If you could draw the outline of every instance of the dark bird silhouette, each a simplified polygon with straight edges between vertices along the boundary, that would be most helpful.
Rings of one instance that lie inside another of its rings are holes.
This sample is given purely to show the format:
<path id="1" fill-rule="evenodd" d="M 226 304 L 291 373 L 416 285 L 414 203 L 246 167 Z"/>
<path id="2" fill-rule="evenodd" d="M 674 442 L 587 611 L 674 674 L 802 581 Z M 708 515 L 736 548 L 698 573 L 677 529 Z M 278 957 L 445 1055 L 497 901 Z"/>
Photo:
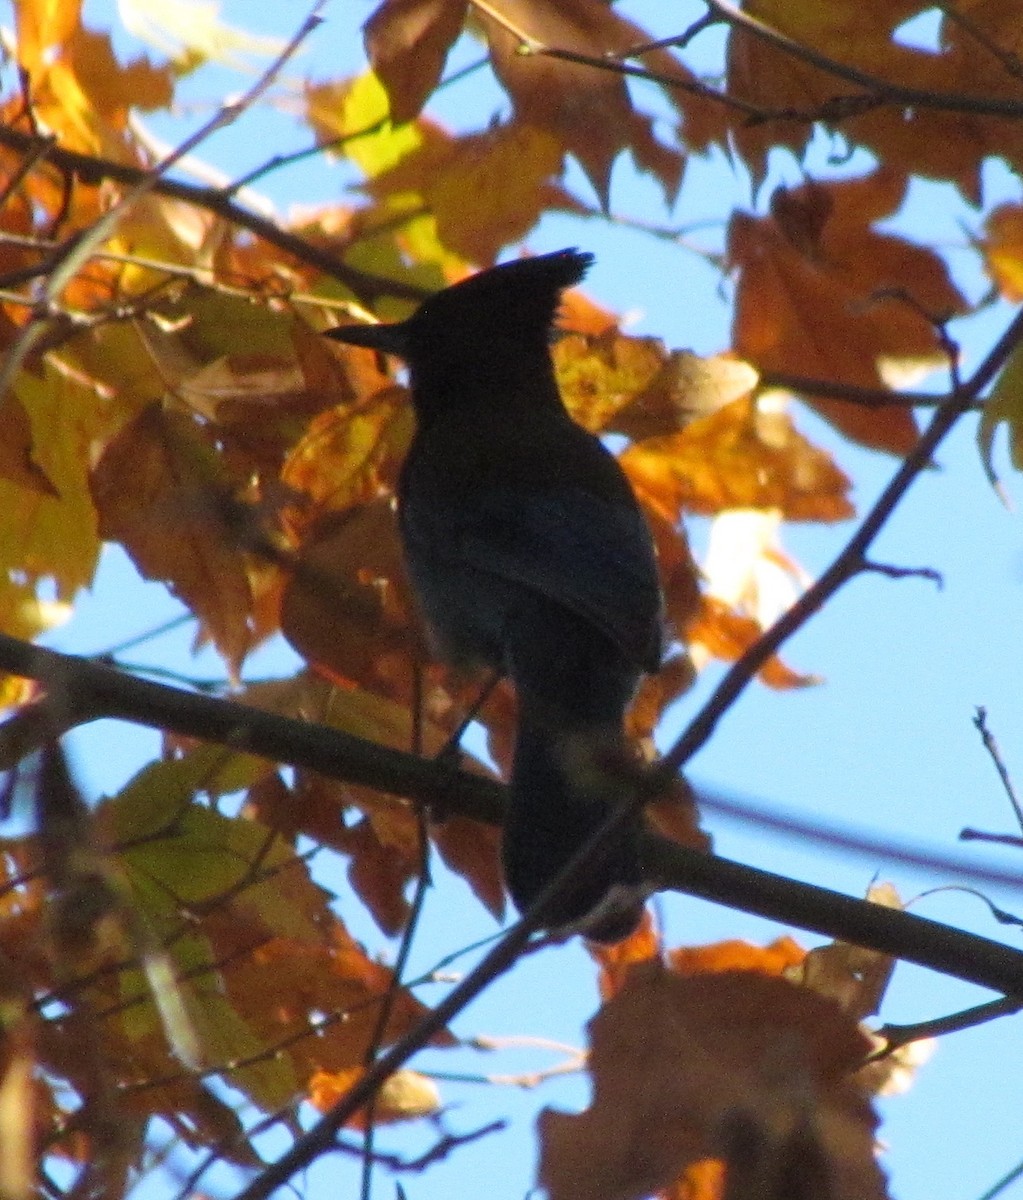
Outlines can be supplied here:
<path id="1" fill-rule="evenodd" d="M 507 885 L 518 908 L 525 911 L 623 799 L 621 781 L 609 764 L 624 752 L 623 717 L 642 673 L 658 669 L 662 648 L 662 603 L 651 537 L 622 469 L 598 439 L 570 420 L 556 385 L 548 344 L 562 289 L 581 280 L 593 256 L 567 250 L 488 269 L 429 298 L 410 319 L 396 324 L 335 328 L 328 336 L 398 355 L 407 362 L 418 427 L 398 483 L 399 519 L 409 573 L 440 657 L 452 664 L 485 666 L 512 678 L 520 712 L 502 854 Z M 580 881 L 545 911 L 545 923 L 553 928 L 582 920 L 603 902 L 614 887 L 639 882 L 638 814 Z M 614 941 L 631 930 L 642 908 L 635 892 L 618 906 L 604 907 L 586 933 Z"/>

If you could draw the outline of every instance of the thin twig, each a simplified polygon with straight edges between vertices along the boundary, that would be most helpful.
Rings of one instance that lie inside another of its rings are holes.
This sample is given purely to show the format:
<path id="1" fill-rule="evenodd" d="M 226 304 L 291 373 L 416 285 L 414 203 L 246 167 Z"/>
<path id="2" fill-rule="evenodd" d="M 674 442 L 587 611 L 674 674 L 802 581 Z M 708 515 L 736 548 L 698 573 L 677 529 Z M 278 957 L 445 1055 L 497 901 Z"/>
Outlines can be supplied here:
<path id="1" fill-rule="evenodd" d="M 885 1046 L 877 1053 L 870 1056 L 871 1060 L 886 1057 L 898 1049 L 912 1042 L 968 1029 L 1002 1017 L 1014 1015 L 1020 1011 L 1023 1005 L 1019 1000 L 1006 997 L 972 1007 L 966 1010 L 943 1017 L 910 1024 L 887 1024 L 875 1031 L 875 1036 L 884 1040 Z"/>
<path id="2" fill-rule="evenodd" d="M 961 10 L 953 0 L 934 0 L 934 6 L 942 12 L 949 21 L 958 25 L 971 37 L 994 57 L 1007 73 L 1017 80 L 1023 80 L 1023 63 L 1017 55 L 1011 51 L 1003 49 L 972 16 Z"/>
<path id="3" fill-rule="evenodd" d="M 996 741 L 987 724 L 987 709 L 979 705 L 976 710 L 973 723 L 981 736 L 983 744 L 996 769 L 1019 826 L 1023 831 L 1023 808 L 1017 795 L 1009 772 Z"/>
<path id="4" fill-rule="evenodd" d="M 1023 311 L 1019 312 L 969 380 L 952 391 L 936 411 L 913 451 L 906 457 L 843 550 L 821 576 L 771 628 L 729 670 L 713 694 L 653 772 L 656 783 L 666 783 L 708 741 L 720 718 L 782 644 L 814 615 L 835 592 L 862 570 L 869 548 L 918 475 L 930 464 L 938 447 L 962 415 L 973 407 L 1023 336 Z"/>
<path id="5" fill-rule="evenodd" d="M 949 112 L 972 113 L 978 115 L 1023 116 L 1023 101 L 1011 100 L 993 96 L 969 96 L 904 86 L 861 69 L 835 60 L 815 49 L 788 36 L 750 13 L 736 7 L 727 0 L 704 0 L 710 10 L 735 29 L 741 29 L 782 52 L 839 79 L 864 89 L 881 103 L 903 107 L 934 108 Z M 786 110 L 767 111 L 767 116 L 785 116 Z"/>
<path id="6" fill-rule="evenodd" d="M 800 394 L 847 401 L 868 408 L 881 408 L 894 406 L 924 408 L 937 408 L 949 401 L 949 395 L 907 391 L 894 392 L 884 388 L 870 388 L 828 380 L 817 379 L 775 371 L 764 371 L 759 378 L 760 388 L 775 388 Z M 977 401 L 974 407 L 981 407 L 983 402 Z"/>

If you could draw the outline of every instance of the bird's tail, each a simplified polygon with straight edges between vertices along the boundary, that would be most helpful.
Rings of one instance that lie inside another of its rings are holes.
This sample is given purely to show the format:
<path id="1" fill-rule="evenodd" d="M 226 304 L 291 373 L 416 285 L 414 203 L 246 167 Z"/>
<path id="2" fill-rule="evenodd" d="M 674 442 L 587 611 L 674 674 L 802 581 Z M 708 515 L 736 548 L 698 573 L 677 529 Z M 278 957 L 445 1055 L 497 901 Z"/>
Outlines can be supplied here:
<path id="1" fill-rule="evenodd" d="M 511 896 L 521 912 L 528 909 L 620 805 L 628 803 L 632 790 L 627 781 L 628 751 L 621 731 L 604 725 L 577 729 L 568 734 L 525 712 L 521 712 L 510 791 L 510 804 L 504 827 L 503 854 L 505 875 Z M 551 904 L 544 914 L 544 925 L 555 928 L 580 922 L 609 900 L 608 904 L 583 931 L 591 939 L 610 942 L 620 940 L 634 929 L 642 913 L 642 900 L 633 896 L 608 896 L 616 886 L 635 889 L 640 877 L 638 845 L 642 819 L 638 813 L 630 817 L 608 846 L 601 848 L 581 879 Z"/>

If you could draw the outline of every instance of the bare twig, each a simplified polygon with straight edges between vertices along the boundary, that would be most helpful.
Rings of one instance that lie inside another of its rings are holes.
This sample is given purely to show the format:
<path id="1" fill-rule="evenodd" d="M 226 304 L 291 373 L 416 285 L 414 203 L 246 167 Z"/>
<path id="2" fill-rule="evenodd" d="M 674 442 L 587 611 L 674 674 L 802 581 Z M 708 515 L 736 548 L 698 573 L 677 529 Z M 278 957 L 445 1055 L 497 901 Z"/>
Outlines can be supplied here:
<path id="1" fill-rule="evenodd" d="M 174 180 L 162 178 L 155 181 L 151 189 L 154 193 L 180 200 L 222 217 L 231 224 L 249 231 L 268 243 L 341 283 L 366 303 L 384 295 L 411 300 L 422 300 L 426 294 L 421 288 L 359 270 L 341 263 L 331 252 L 311 244 L 308 240 L 241 206 L 225 196 L 221 189 L 195 186 Z M 149 177 L 150 171 L 52 145 L 47 151 L 45 162 L 90 186 L 97 186 L 106 179 L 131 187 Z M 23 154 L 34 154 L 40 138 L 0 123 L 0 144 Z"/>
<path id="2" fill-rule="evenodd" d="M 944 580 L 942 574 L 934 568 L 926 567 L 906 567 L 864 559 L 861 570 L 865 572 L 878 574 L 890 579 L 897 580 L 909 578 L 918 578 L 925 579 L 933 583 L 940 589 L 944 587 Z"/>
<path id="3" fill-rule="evenodd" d="M 981 736 L 984 747 L 988 753 L 996 769 L 1019 826 L 1023 831 L 1023 808 L 1017 795 L 1009 772 L 996 741 L 987 724 L 987 709 L 978 705 L 974 719 L 974 724 Z"/>
<path id="4" fill-rule="evenodd" d="M 871 1060 L 885 1057 L 911 1042 L 972 1028 L 998 1018 L 1014 1015 L 1023 1008 L 1023 1003 L 1008 997 L 988 1002 L 941 1018 L 909 1024 L 887 1024 L 875 1031 L 875 1036 L 884 1040 L 885 1044 L 877 1053 L 870 1056 Z"/>

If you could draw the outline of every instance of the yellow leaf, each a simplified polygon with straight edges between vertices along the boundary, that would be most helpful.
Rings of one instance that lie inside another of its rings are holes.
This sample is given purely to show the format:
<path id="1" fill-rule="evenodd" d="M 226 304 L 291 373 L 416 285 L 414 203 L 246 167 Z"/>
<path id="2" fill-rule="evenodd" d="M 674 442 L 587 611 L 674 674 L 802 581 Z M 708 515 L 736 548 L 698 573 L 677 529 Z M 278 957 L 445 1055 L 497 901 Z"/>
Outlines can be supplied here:
<path id="1" fill-rule="evenodd" d="M 370 178 L 385 172 L 422 145 L 423 135 L 418 122 L 391 122 L 387 95 L 377 76 L 371 70 L 351 80 L 305 85 L 306 118 L 321 141 L 329 142 L 341 139 L 342 143 L 335 152 L 349 158 Z"/>
<path id="2" fill-rule="evenodd" d="M 985 257 L 987 271 L 1005 298 L 1013 304 L 1023 300 L 1023 206 L 1016 204 L 1003 204 L 992 210 L 985 221 L 986 237 L 978 244 Z"/>
<path id="3" fill-rule="evenodd" d="M 88 487 L 87 470 L 93 433 L 99 421 L 99 399 L 94 393 L 62 376 L 48 365 L 42 377 L 23 371 L 15 382 L 14 392 L 31 425 L 32 459 L 52 486 L 52 494 L 24 488 L 6 479 L 0 479 L 0 509 L 6 517 L 0 525 L 0 563 L 8 570 L 22 571 L 31 579 L 52 578 L 57 586 L 57 599 L 70 602 L 77 590 L 91 582 L 100 551 L 97 518 Z"/>
<path id="4" fill-rule="evenodd" d="M 977 438 L 983 467 L 990 483 L 1001 494 L 1000 483 L 992 461 L 994 441 L 999 425 L 1005 423 L 1008 431 L 1010 460 L 1016 471 L 1023 470 L 1023 351 L 1018 343 L 1010 355 L 990 395 L 984 404 L 978 428 Z"/>

